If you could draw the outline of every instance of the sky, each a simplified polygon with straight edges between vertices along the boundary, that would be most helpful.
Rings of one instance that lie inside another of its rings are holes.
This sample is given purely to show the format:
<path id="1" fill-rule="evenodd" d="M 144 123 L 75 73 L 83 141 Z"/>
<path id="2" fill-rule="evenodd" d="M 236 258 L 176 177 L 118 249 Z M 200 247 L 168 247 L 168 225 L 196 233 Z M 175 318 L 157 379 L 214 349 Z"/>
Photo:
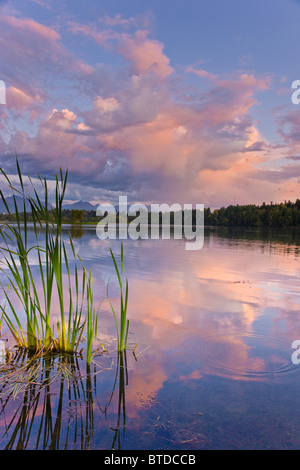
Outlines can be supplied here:
<path id="1" fill-rule="evenodd" d="M 115 205 L 120 195 L 127 195 L 129 202 L 156 203 L 202 204 L 206 207 L 217 208 L 234 204 L 258 204 L 300 199 L 300 106 L 292 102 L 292 81 L 300 79 L 299 55 L 300 41 L 300 1 L 291 0 L 145 0 L 57 1 L 36 0 L 0 1 L 0 78 L 5 84 L 5 104 L 0 103 L 0 167 L 14 179 L 16 154 L 23 173 L 34 176 L 38 173 L 51 179 L 60 168 L 69 172 L 66 201 L 86 200 L 95 203 L 109 202 Z M 0 182 L 4 190 L 4 178 Z"/>

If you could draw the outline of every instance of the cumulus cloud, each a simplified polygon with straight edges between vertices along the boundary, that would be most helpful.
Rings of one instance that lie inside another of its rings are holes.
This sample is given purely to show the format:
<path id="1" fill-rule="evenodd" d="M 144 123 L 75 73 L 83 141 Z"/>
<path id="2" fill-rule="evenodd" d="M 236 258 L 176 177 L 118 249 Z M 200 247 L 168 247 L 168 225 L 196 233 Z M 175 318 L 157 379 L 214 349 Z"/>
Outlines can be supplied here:
<path id="1" fill-rule="evenodd" d="M 300 114 L 298 109 L 292 110 L 285 113 L 277 118 L 278 131 L 281 136 L 286 144 L 293 147 L 298 147 L 300 144 Z"/>
<path id="2" fill-rule="evenodd" d="M 68 80 L 71 84 L 75 76 L 77 80 L 92 73 L 93 68 L 67 50 L 63 45 L 61 35 L 52 27 L 40 23 L 30 18 L 24 18 L 5 10 L 1 12 L 0 19 L 1 36 L 0 41 L 0 60 L 3 65 L 1 72 L 1 77 L 8 87 L 12 87 L 11 92 L 14 104 L 17 100 L 16 90 L 19 90 L 19 103 L 25 100 L 24 94 L 39 101 L 48 99 L 55 84 L 61 80 Z"/>
<path id="3" fill-rule="evenodd" d="M 72 180 L 95 197 L 95 189 L 124 192 L 141 201 L 159 201 L 198 202 L 217 205 L 222 201 L 232 201 L 234 195 L 240 195 L 244 200 L 259 199 L 263 190 L 257 190 L 257 181 L 266 181 L 265 189 L 272 196 L 279 183 L 287 183 L 296 167 L 288 166 L 277 173 L 271 171 L 270 160 L 279 158 L 267 141 L 258 129 L 258 124 L 251 116 L 252 108 L 258 104 L 258 96 L 270 88 L 270 79 L 266 76 L 259 77 L 253 73 L 237 72 L 223 77 L 190 65 L 180 76 L 165 53 L 163 43 L 152 38 L 148 30 L 139 28 L 136 18 L 111 17 L 105 16 L 93 24 L 67 23 L 68 34 L 83 35 L 91 40 L 99 49 L 104 48 L 125 61 L 121 66 L 92 66 L 64 47 L 63 31 L 11 13 L 0 16 L 1 31 L 0 58 L 6 65 L 5 79 L 10 82 L 8 89 L 10 108 L 4 111 L 4 127 L 12 110 L 25 118 L 26 112 L 35 126 L 34 132 L 28 132 L 28 122 L 24 121 L 23 129 L 6 128 L 10 135 L 9 144 L 1 143 L 1 161 L 4 168 L 11 168 L 9 158 L 16 150 L 27 171 L 38 170 L 50 175 L 61 166 L 69 169 Z M 291 112 L 281 118 L 281 134 L 287 145 L 294 144 L 292 156 L 298 153 L 299 117 Z M 188 98 L 184 80 L 191 72 L 201 81 L 201 88 L 194 87 Z"/>
<path id="4" fill-rule="evenodd" d="M 203 78 L 213 80 L 217 78 L 216 75 L 213 74 L 203 69 L 195 69 L 195 68 L 191 66 L 189 67 L 188 67 L 184 70 L 188 73 L 193 73 L 201 78 Z"/>
<path id="5" fill-rule="evenodd" d="M 170 60 L 163 52 L 163 44 L 155 40 L 148 38 L 148 31 L 138 30 L 132 38 L 125 35 L 122 35 L 118 49 L 119 53 L 130 62 L 131 70 L 133 74 L 142 75 L 150 71 L 162 78 L 168 77 L 173 71 L 173 69 L 170 65 Z"/>
<path id="6" fill-rule="evenodd" d="M 265 86 L 263 81 L 249 77 L 236 78 L 235 84 L 223 79 L 216 83 L 208 90 L 191 106 L 173 101 L 166 83 L 155 89 L 151 85 L 151 78 L 134 75 L 128 79 L 127 88 L 117 91 L 109 97 L 96 96 L 92 109 L 76 114 L 70 109 L 59 110 L 55 109 L 41 122 L 37 134 L 34 138 L 28 138 L 26 134 L 16 133 L 12 143 L 21 149 L 42 167 L 55 169 L 61 162 L 70 169 L 74 177 L 89 182 L 93 187 L 98 184 L 120 190 L 125 188 L 149 199 L 154 192 L 164 199 L 172 199 L 174 193 L 183 200 L 189 193 L 195 197 L 200 197 L 198 189 L 206 170 L 212 170 L 214 179 L 218 172 L 234 173 L 239 168 L 240 173 L 245 162 L 245 153 L 263 150 L 262 143 L 258 147 L 259 135 L 248 115 L 249 110 L 255 102 L 254 93 Z M 252 157 L 247 163 L 248 167 L 257 159 Z M 211 189 L 213 185 L 212 177 L 209 177 Z M 230 178 L 228 174 L 224 181 L 229 182 Z M 202 182 L 200 188 L 205 188 Z"/>

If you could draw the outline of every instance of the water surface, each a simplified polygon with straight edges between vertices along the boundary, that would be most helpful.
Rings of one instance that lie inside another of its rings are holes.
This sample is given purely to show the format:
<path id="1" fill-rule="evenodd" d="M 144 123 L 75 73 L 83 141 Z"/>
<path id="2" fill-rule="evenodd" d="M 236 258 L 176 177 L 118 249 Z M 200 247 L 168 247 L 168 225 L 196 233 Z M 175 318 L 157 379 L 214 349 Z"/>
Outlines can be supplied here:
<path id="1" fill-rule="evenodd" d="M 300 367 L 292 362 L 292 342 L 300 337 L 299 296 L 299 237 L 297 232 L 269 233 L 206 230 L 204 247 L 198 251 L 186 251 L 184 240 L 124 240 L 125 267 L 129 283 L 129 346 L 126 356 L 120 358 L 115 352 L 116 346 L 114 321 L 108 306 L 104 304 L 100 309 L 98 339 L 106 347 L 95 356 L 90 371 L 86 369 L 84 360 L 52 359 L 38 365 L 30 388 L 19 382 L 20 393 L 11 392 L 2 398 L 0 405 L 0 448 L 137 449 L 300 449 L 299 393 Z M 120 241 L 98 240 L 94 227 L 79 227 L 71 229 L 76 249 L 87 268 L 93 271 L 95 298 L 100 301 L 105 294 L 108 280 L 111 299 L 118 310 L 118 288 L 109 251 L 110 246 L 119 260 Z"/>

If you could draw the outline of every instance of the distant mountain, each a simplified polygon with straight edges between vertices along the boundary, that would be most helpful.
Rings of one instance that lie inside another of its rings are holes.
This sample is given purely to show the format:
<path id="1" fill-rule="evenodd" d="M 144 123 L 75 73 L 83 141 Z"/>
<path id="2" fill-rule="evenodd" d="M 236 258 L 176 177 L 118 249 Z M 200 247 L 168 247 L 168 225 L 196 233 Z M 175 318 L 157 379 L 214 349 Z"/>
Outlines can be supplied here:
<path id="1" fill-rule="evenodd" d="M 63 204 L 62 209 L 65 210 L 79 210 L 92 211 L 96 211 L 99 204 L 93 204 L 87 201 L 80 201 L 72 203 Z M 13 198 L 12 196 L 6 198 L 7 204 L 11 213 L 15 213 L 15 208 Z M 23 212 L 23 198 L 18 196 L 15 197 L 18 209 L 21 212 Z M 0 196 L 0 213 L 8 213 Z M 31 209 L 29 202 L 26 199 L 26 208 L 29 213 Z M 151 207 L 146 206 L 149 212 Z M 130 205 L 128 202 L 128 209 Z M 49 210 L 51 207 L 49 204 Z M 118 210 L 118 207 L 115 208 Z"/>
<path id="2" fill-rule="evenodd" d="M 76 209 L 90 211 L 96 211 L 98 205 L 96 204 L 94 205 L 86 201 L 79 201 L 77 202 L 63 205 L 63 209 L 68 210 Z M 15 213 L 15 208 L 14 201 L 12 196 L 6 198 L 6 202 L 11 213 Z M 23 213 L 24 206 L 23 197 L 16 196 L 15 198 L 18 210 Z M 8 213 L 5 206 L 0 196 L 0 213 Z M 31 209 L 29 202 L 26 200 L 25 205 L 26 203 L 26 209 L 28 212 L 32 210 Z"/>
<path id="3" fill-rule="evenodd" d="M 79 201 L 77 202 L 68 204 L 64 204 L 62 208 L 64 209 L 62 210 L 81 210 L 92 211 L 96 211 L 98 204 L 96 204 L 94 205 L 86 201 Z"/>
<path id="4" fill-rule="evenodd" d="M 15 199 L 17 206 L 19 212 L 23 212 L 24 208 L 24 200 L 22 197 L 16 196 L 15 195 Z M 12 196 L 6 198 L 6 202 L 10 211 L 10 212 L 14 213 L 15 212 L 15 208 L 14 199 Z M 0 213 L 7 213 L 7 210 L 1 198 L 0 199 Z M 30 212 L 30 205 L 28 201 L 26 200 L 25 204 L 26 206 L 26 210 Z"/>

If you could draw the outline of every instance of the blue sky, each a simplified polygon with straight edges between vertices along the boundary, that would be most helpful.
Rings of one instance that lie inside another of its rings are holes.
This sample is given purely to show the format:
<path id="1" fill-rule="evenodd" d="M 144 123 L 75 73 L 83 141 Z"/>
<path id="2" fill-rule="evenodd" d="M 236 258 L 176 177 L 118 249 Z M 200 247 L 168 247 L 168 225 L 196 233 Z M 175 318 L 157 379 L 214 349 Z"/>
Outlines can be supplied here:
<path id="1" fill-rule="evenodd" d="M 148 1 L 71 1 L 19 0 L 0 2 L 0 79 L 5 81 L 7 89 L 6 105 L 0 105 L 0 164 L 8 173 L 14 174 L 13 154 L 17 153 L 24 171 L 33 174 L 37 171 L 50 177 L 60 164 L 70 172 L 69 200 L 85 199 L 95 202 L 115 200 L 121 193 L 136 201 L 153 202 L 203 203 L 207 206 L 218 207 L 237 201 L 241 203 L 257 203 L 299 198 L 299 139 L 300 109 L 291 102 L 291 82 L 300 78 L 298 54 L 299 38 L 300 3 L 293 0 L 233 0 L 187 1 L 178 0 Z"/>

